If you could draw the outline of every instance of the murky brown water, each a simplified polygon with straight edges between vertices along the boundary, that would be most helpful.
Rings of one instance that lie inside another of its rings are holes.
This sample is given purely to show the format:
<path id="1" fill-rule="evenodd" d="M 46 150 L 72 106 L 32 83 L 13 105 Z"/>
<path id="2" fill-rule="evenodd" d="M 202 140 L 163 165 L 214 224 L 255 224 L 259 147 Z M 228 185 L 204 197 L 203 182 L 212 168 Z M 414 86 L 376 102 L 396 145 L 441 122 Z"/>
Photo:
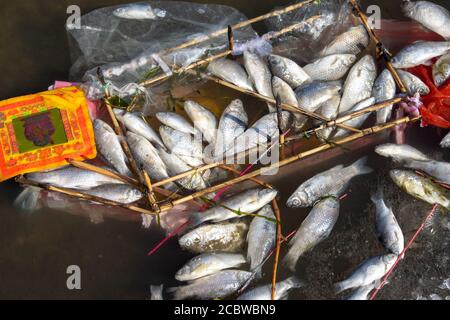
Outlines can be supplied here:
<path id="1" fill-rule="evenodd" d="M 157 229 L 143 230 L 137 222 L 126 222 L 107 219 L 101 224 L 92 224 L 87 217 L 67 214 L 63 211 L 42 210 L 33 214 L 18 212 L 10 204 L 21 189 L 11 181 L 0 184 L 0 298 L 16 298 L 73 299 L 77 298 L 128 299 L 147 299 L 149 285 L 164 283 L 168 286 L 177 285 L 172 276 L 192 255 L 180 251 L 175 239 L 166 244 L 158 253 L 149 258 L 145 254 L 165 235 Z M 347 152 L 332 160 L 311 166 L 312 161 L 293 165 L 274 183 L 281 193 L 280 203 L 284 203 L 300 182 L 338 162 L 347 164 L 366 153 L 370 155 L 370 163 L 377 170 L 374 174 L 358 178 L 352 182 L 348 198 L 343 201 L 338 222 L 330 238 L 303 257 L 298 266 L 298 275 L 308 282 L 308 286 L 292 294 L 293 299 L 336 299 L 331 290 L 333 283 L 344 278 L 361 261 L 384 252 L 374 233 L 374 212 L 369 199 L 370 193 L 380 183 L 384 185 L 388 200 L 393 207 L 408 240 L 430 207 L 398 191 L 386 176 L 390 162 L 375 155 L 370 147 L 351 154 Z M 0 42 L 9 44 L 0 51 L 0 69 L 2 76 L 0 88 L 0 99 L 45 89 L 53 79 L 65 79 L 70 64 L 64 29 L 67 5 L 77 2 L 85 13 L 97 7 L 128 2 L 124 1 L 27 1 L 23 0 L 8 4 L 3 3 L 0 12 Z M 381 291 L 380 299 L 415 299 L 419 295 L 427 296 L 435 292 L 444 298 L 450 292 L 436 288 L 450 276 L 449 257 L 448 217 L 437 216 L 432 228 L 428 228 L 420 237 L 396 271 L 389 285 Z M 430 129 L 408 131 L 408 142 L 439 159 L 450 160 L 450 154 L 437 149 L 439 138 L 437 131 Z M 266 12 L 276 5 L 285 5 L 288 1 L 223 1 L 218 2 L 236 7 L 250 17 Z M 293 210 L 282 207 L 285 235 L 298 227 L 309 210 Z M 69 291 L 66 287 L 66 267 L 73 264 L 82 267 L 82 291 Z M 381 1 L 369 1 L 383 7 L 383 18 L 398 17 L 398 1 Z M 272 260 L 265 267 L 266 276 L 262 282 L 269 282 Z M 280 279 L 288 275 L 281 268 Z"/>

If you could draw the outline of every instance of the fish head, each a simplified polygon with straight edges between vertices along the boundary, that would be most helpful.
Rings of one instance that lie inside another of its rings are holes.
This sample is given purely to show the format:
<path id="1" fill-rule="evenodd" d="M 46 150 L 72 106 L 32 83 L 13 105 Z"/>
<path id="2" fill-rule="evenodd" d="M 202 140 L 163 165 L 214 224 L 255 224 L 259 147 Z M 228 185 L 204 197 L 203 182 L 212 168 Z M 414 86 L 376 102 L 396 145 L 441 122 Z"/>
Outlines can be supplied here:
<path id="1" fill-rule="evenodd" d="M 308 198 L 306 193 L 304 192 L 296 192 L 288 199 L 287 203 L 286 203 L 288 207 L 292 208 L 296 208 L 304 206 L 307 202 L 308 204 Z"/>
<path id="2" fill-rule="evenodd" d="M 189 248 L 195 247 L 197 245 L 201 243 L 202 239 L 201 235 L 197 232 L 193 231 L 185 235 L 179 239 L 179 242 L 182 247 Z"/>
<path id="3" fill-rule="evenodd" d="M 194 270 L 193 269 L 190 264 L 186 264 L 180 269 L 176 272 L 175 277 L 178 281 L 185 281 L 189 278 L 187 277 L 192 274 Z"/>
<path id="4" fill-rule="evenodd" d="M 131 202 L 135 202 L 141 199 L 143 195 L 142 194 L 138 189 L 134 188 L 128 188 L 125 192 L 126 198 L 130 200 Z"/>
<path id="5" fill-rule="evenodd" d="M 384 145 L 380 145 L 375 148 L 375 152 L 381 156 L 386 157 L 390 157 L 392 155 L 392 151 L 390 145 L 388 144 L 382 144 Z"/>
<path id="6" fill-rule="evenodd" d="M 258 193 L 259 201 L 266 203 L 268 203 L 273 200 L 277 196 L 278 192 L 277 190 L 267 188 L 267 189 L 260 190 Z"/>

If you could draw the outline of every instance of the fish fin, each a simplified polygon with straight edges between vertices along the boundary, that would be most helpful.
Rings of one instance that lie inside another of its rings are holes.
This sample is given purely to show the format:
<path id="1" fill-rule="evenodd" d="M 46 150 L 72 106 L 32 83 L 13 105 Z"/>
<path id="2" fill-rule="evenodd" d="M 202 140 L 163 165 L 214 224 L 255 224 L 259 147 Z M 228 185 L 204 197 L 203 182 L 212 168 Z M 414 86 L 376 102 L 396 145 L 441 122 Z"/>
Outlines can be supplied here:
<path id="1" fill-rule="evenodd" d="M 367 165 L 368 158 L 367 156 L 358 160 L 354 163 L 352 164 L 352 168 L 360 175 L 372 173 L 373 171 L 373 169 L 368 166 Z"/>
<path id="2" fill-rule="evenodd" d="M 26 187 L 19 195 L 15 200 L 14 202 L 14 206 L 24 211 L 31 212 L 37 211 L 38 210 L 42 208 L 42 206 L 39 201 L 41 189 L 36 187 Z"/>

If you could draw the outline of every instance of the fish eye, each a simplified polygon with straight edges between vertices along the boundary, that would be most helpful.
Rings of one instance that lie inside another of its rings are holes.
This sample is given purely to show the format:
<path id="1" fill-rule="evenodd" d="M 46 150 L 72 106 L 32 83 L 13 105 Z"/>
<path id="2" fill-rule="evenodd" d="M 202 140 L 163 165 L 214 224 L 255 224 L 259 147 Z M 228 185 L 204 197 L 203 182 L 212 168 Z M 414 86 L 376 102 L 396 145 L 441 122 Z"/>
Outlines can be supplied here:
<path id="1" fill-rule="evenodd" d="M 291 202 L 293 206 L 296 206 L 297 207 L 301 205 L 301 204 L 298 198 L 294 198 Z"/>

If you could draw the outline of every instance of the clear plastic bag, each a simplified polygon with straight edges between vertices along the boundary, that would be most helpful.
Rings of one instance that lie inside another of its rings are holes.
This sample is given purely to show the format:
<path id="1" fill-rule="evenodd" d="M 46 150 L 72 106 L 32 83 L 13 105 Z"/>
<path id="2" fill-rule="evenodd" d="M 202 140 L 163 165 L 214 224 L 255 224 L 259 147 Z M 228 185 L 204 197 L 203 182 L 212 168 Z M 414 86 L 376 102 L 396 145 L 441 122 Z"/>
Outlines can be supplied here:
<path id="1" fill-rule="evenodd" d="M 151 92 L 137 85 L 146 78 L 151 78 L 156 73 L 170 73 L 171 66 L 183 67 L 206 56 L 225 50 L 228 46 L 228 41 L 226 33 L 195 45 L 168 53 L 163 52 L 188 41 L 211 33 L 247 19 L 242 13 L 228 6 L 209 4 L 201 4 L 172 1 L 152 1 L 122 6 L 115 6 L 98 9 L 82 16 L 80 29 L 68 24 L 67 29 L 73 63 L 70 74 L 72 80 L 88 82 L 95 88 L 102 87 L 94 81 L 97 76 L 97 67 L 101 68 L 103 74 L 113 93 L 122 98 L 133 95 L 139 91 L 145 96 L 144 104 L 157 104 L 158 101 L 148 101 L 153 98 L 158 100 L 159 91 Z M 242 43 L 255 38 L 256 34 L 250 26 L 236 30 L 234 34 L 235 42 Z"/>

